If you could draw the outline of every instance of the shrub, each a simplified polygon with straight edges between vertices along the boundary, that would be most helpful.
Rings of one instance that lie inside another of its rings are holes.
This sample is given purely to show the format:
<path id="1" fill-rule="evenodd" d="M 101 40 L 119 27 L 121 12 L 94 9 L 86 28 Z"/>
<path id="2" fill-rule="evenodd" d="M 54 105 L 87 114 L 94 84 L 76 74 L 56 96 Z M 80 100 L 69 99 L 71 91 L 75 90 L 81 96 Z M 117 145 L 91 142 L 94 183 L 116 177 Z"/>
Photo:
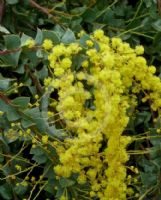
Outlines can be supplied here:
<path id="1" fill-rule="evenodd" d="M 0 198 L 5 199 L 96 199 L 145 199 L 160 199 L 160 102 L 160 18 L 157 11 L 157 2 L 148 0 L 128 1 L 87 0 L 75 2 L 71 0 L 63 1 L 30 1 L 6 0 L 0 2 L 0 10 L 5 11 L 0 13 L 0 19 L 3 23 L 0 27 L 1 40 L 0 47 L 0 140 L 0 161 L 1 167 L 0 180 Z"/>
<path id="2" fill-rule="evenodd" d="M 132 197 L 136 195 L 138 191 L 132 186 L 135 185 L 134 180 L 131 176 L 133 171 L 137 175 L 138 171 L 136 167 L 128 165 L 129 156 L 126 146 L 137 139 L 126 132 L 126 128 L 131 117 L 135 115 L 136 110 L 141 99 L 143 105 L 149 105 L 151 109 L 155 111 L 157 117 L 159 117 L 161 101 L 160 99 L 161 83 L 159 78 L 154 75 L 156 70 L 154 66 L 147 66 L 146 60 L 141 56 L 144 52 L 143 46 L 137 46 L 133 49 L 129 44 L 124 42 L 119 38 L 107 38 L 102 30 L 96 30 L 93 34 L 89 35 L 81 32 L 77 40 L 71 30 L 67 30 L 65 34 L 60 39 L 54 31 L 40 31 L 39 29 L 35 40 L 25 35 L 20 38 L 15 35 L 8 35 L 5 39 L 5 44 L 8 49 L 3 51 L 1 57 L 3 64 L 16 67 L 19 62 L 19 67 L 12 72 L 15 77 L 22 82 L 17 84 L 17 79 L 13 85 L 9 85 L 14 79 L 2 79 L 2 88 L 0 104 L 2 112 L 1 117 L 3 123 L 1 125 L 3 132 L 1 136 L 3 142 L 7 146 L 2 145 L 2 150 L 6 154 L 2 154 L 3 172 L 3 176 L 2 180 L 10 180 L 10 185 L 6 182 L 1 186 L 5 192 L 11 188 L 14 192 L 20 198 L 36 199 L 42 190 L 47 191 L 46 197 L 53 197 L 54 194 L 59 199 L 67 199 L 76 198 L 83 199 L 89 197 L 103 199 L 126 199 L 127 195 Z M 0 192 L 3 198 L 10 199 L 10 194 L 6 197 L 4 192 Z M 11 100 L 6 96 L 14 97 L 17 93 L 21 95 Z M 41 171 L 35 175 L 34 170 L 39 170 Z M 35 71 L 39 79 L 31 72 Z M 32 157 L 28 157 L 29 150 Z M 33 192 L 39 190 L 35 196 Z M 6 171 L 6 167 L 10 169 L 10 171 Z M 28 195 L 31 186 L 33 188 Z M 10 152 L 8 157 L 5 155 Z M 12 185 L 16 182 L 16 186 Z"/>

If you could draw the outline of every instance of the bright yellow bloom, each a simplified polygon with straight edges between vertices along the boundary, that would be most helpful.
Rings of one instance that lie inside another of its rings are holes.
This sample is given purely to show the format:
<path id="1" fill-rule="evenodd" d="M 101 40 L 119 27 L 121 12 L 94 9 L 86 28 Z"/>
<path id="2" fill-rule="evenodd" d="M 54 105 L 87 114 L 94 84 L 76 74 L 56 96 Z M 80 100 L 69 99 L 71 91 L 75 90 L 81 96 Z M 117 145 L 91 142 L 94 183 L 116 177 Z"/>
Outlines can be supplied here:
<path id="1" fill-rule="evenodd" d="M 91 186 L 90 196 L 96 196 L 101 200 L 125 200 L 127 193 L 133 196 L 133 192 L 128 188 L 127 184 L 131 184 L 132 178 L 127 176 L 126 166 L 129 156 L 126 151 L 127 146 L 132 142 L 132 138 L 124 134 L 124 131 L 127 126 L 130 117 L 133 114 L 131 110 L 135 110 L 138 103 L 137 99 L 139 93 L 145 94 L 142 99 L 143 103 L 150 99 L 151 103 L 151 109 L 155 111 L 161 109 L 161 82 L 159 78 L 154 75 L 157 69 L 153 66 L 148 67 L 146 60 L 141 56 L 144 52 L 144 48 L 140 45 L 133 49 L 129 44 L 124 42 L 119 38 L 114 38 L 110 39 L 104 35 L 103 30 L 97 30 L 90 36 L 91 40 L 86 40 L 86 44 L 92 48 L 82 49 L 78 41 L 67 45 L 62 44 L 54 46 L 48 58 L 50 64 L 49 67 L 54 76 L 44 80 L 45 87 L 51 91 L 56 89 L 58 96 L 57 102 L 54 108 L 59 114 L 67 131 L 66 136 L 70 136 L 65 139 L 63 144 L 58 143 L 54 144 L 58 153 L 60 163 L 54 167 L 55 172 L 58 176 L 67 178 L 76 173 L 78 174 L 77 182 L 82 185 L 88 181 Z M 130 168 L 134 173 L 138 174 L 138 169 L 134 167 Z M 81 64 L 79 60 L 77 67 L 77 56 L 84 60 Z M 100 48 L 96 48 L 93 44 L 96 42 Z M 160 133 L 160 128 L 155 131 Z M 52 107 L 52 103 L 49 105 Z"/>
<path id="2" fill-rule="evenodd" d="M 42 136 L 42 142 L 43 144 L 47 144 L 48 142 L 48 137 L 49 136 L 46 135 Z"/>
<path id="3" fill-rule="evenodd" d="M 87 40 L 86 43 L 88 47 L 92 47 L 94 44 L 91 40 Z"/>
<path id="4" fill-rule="evenodd" d="M 87 60 L 86 60 L 82 62 L 82 66 L 83 68 L 87 68 L 89 64 Z"/>
<path id="5" fill-rule="evenodd" d="M 55 68 L 54 71 L 54 75 L 58 77 L 63 75 L 64 73 L 64 69 L 62 68 Z"/>
<path id="6" fill-rule="evenodd" d="M 148 69 L 150 73 L 154 74 L 156 72 L 156 68 L 154 66 L 150 66 Z"/>
<path id="7" fill-rule="evenodd" d="M 29 39 L 25 42 L 25 46 L 27 46 L 29 48 L 33 48 L 35 45 L 35 41 L 33 39 Z"/>
<path id="8" fill-rule="evenodd" d="M 94 33 L 94 38 L 97 39 L 102 39 L 103 36 L 104 38 L 104 34 L 103 30 L 96 30 Z"/>
<path id="9" fill-rule="evenodd" d="M 19 165 L 15 165 L 16 170 L 21 171 L 22 169 L 23 168 Z"/>
<path id="10" fill-rule="evenodd" d="M 137 55 L 142 55 L 144 52 L 144 47 L 140 45 L 135 47 L 135 51 Z"/>
<path id="11" fill-rule="evenodd" d="M 86 77 L 84 73 L 83 72 L 79 72 L 78 74 L 77 72 L 77 78 L 78 80 L 82 80 L 86 79 Z"/>
<path id="12" fill-rule="evenodd" d="M 49 50 L 52 49 L 53 45 L 52 41 L 48 39 L 45 39 L 42 45 L 42 46 L 45 50 Z"/>
<path id="13" fill-rule="evenodd" d="M 68 58 L 64 58 L 63 60 L 62 58 L 61 65 L 63 69 L 67 69 L 71 67 L 72 63 L 72 61 Z"/>

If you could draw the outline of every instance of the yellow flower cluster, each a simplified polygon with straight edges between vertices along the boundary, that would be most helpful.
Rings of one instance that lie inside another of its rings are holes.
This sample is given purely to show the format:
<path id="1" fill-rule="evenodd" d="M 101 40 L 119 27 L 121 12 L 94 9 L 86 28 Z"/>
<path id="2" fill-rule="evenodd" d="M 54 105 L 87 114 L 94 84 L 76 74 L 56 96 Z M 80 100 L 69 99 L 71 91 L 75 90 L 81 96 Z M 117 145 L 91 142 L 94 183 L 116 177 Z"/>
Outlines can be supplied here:
<path id="1" fill-rule="evenodd" d="M 42 46 L 45 50 L 49 50 L 52 49 L 53 45 L 52 41 L 48 39 L 45 39 L 42 45 Z"/>
<path id="2" fill-rule="evenodd" d="M 64 122 L 66 130 L 68 130 L 69 136 L 63 143 L 56 144 L 60 162 L 54 169 L 57 175 L 68 178 L 74 173 L 78 174 L 77 180 L 79 184 L 83 184 L 89 181 L 91 186 L 90 197 L 96 196 L 101 200 L 125 200 L 128 190 L 126 183 L 127 176 L 126 171 L 126 163 L 129 157 L 126 151 L 127 145 L 132 141 L 131 137 L 122 135 L 128 123 L 130 114 L 127 109 L 130 107 L 136 107 L 138 93 L 142 92 L 144 96 L 142 100 L 144 102 L 150 100 L 150 105 L 153 110 L 158 110 L 161 106 L 161 84 L 160 79 L 155 76 L 155 66 L 148 67 L 145 59 L 141 55 L 144 51 L 143 46 L 138 46 L 134 49 L 120 39 L 116 38 L 108 39 L 102 30 L 97 30 L 90 36 L 91 40 L 86 40 L 86 47 L 82 47 L 78 42 L 67 45 L 62 44 L 54 46 L 49 54 L 48 59 L 50 64 L 50 68 L 53 73 L 53 77 L 46 78 L 44 82 L 46 89 L 51 88 L 58 90 L 58 100 L 56 109 L 60 117 Z M 84 55 L 81 66 L 75 67 L 75 63 L 76 55 L 80 55 Z M 94 42 L 98 44 L 99 48 L 95 48 Z"/>
<path id="3" fill-rule="evenodd" d="M 29 48 L 33 48 L 35 45 L 35 41 L 32 39 L 28 39 L 27 41 L 26 39 L 25 46 Z"/>

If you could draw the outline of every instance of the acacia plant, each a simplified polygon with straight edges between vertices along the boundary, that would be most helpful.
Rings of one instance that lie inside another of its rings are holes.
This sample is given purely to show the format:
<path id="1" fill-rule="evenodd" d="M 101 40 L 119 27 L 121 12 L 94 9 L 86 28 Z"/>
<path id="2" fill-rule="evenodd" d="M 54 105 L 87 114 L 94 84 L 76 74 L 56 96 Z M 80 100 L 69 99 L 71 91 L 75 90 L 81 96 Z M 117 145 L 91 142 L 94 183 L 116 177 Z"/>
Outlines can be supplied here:
<path id="1" fill-rule="evenodd" d="M 78 200 L 88 199 L 99 200 L 124 200 L 128 199 L 135 200 L 160 198 L 160 130 L 161 99 L 160 62 L 160 21 L 155 1 L 141 0 L 135 3 L 128 1 L 67 1 L 57 2 L 49 1 L 30 1 L 6 0 L 6 2 L 0 1 L 0 5 L 4 14 L 0 16 L 2 23 L 0 30 L 2 34 L 0 46 L 0 131 L 0 198 L 6 200 L 33 200 L 37 199 Z"/>

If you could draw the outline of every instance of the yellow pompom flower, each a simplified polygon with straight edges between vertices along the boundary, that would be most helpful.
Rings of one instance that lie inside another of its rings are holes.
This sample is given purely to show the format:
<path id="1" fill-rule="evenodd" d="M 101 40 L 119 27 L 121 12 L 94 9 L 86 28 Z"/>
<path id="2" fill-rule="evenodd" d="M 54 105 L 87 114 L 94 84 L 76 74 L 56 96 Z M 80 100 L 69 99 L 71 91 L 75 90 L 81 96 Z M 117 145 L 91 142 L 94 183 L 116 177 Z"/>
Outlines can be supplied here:
<path id="1" fill-rule="evenodd" d="M 91 40 L 87 40 L 86 43 L 86 44 L 88 47 L 92 47 L 94 44 Z"/>
<path id="2" fill-rule="evenodd" d="M 22 169 L 23 168 L 19 165 L 15 165 L 15 167 L 17 171 L 21 171 Z"/>
<path id="3" fill-rule="evenodd" d="M 43 144 L 47 144 L 48 142 L 48 137 L 49 136 L 46 135 L 42 136 L 42 142 Z"/>
<path id="4" fill-rule="evenodd" d="M 100 30 L 96 30 L 94 33 L 94 38 L 97 39 L 102 39 L 104 36 L 104 31 L 99 29 Z"/>
<path id="5" fill-rule="evenodd" d="M 66 58 L 62 59 L 61 63 L 61 67 L 64 69 L 67 69 L 71 67 L 72 63 L 72 62 L 69 58 Z"/>
<path id="6" fill-rule="evenodd" d="M 83 68 L 87 68 L 89 64 L 90 63 L 86 60 L 82 62 L 82 66 Z"/>
<path id="7" fill-rule="evenodd" d="M 87 177 L 88 175 L 89 179 L 94 180 L 96 176 L 97 172 L 95 169 L 89 169 L 87 172 Z"/>
<path id="8" fill-rule="evenodd" d="M 156 72 L 156 68 L 154 66 L 150 66 L 148 69 L 150 73 L 154 74 Z"/>
<path id="9" fill-rule="evenodd" d="M 78 80 L 82 80 L 86 79 L 86 77 L 84 73 L 82 72 L 78 72 L 80 73 L 76 73 L 78 74 L 76 75 Z"/>
<path id="10" fill-rule="evenodd" d="M 77 179 L 77 182 L 80 184 L 85 184 L 87 180 L 87 178 L 84 174 L 80 174 Z"/>
<path id="11" fill-rule="evenodd" d="M 54 75 L 58 77 L 63 75 L 64 73 L 64 69 L 62 68 L 55 68 L 54 71 Z"/>
<path id="12" fill-rule="evenodd" d="M 45 50 L 49 50 L 52 49 L 53 45 L 52 41 L 48 39 L 45 39 L 43 42 L 42 46 Z"/>
<path id="13" fill-rule="evenodd" d="M 144 47 L 140 45 L 139 45 L 135 47 L 135 51 L 137 55 L 142 55 L 144 52 Z"/>
<path id="14" fill-rule="evenodd" d="M 35 45 L 35 41 L 32 39 L 28 39 L 27 41 L 26 39 L 25 46 L 29 48 L 33 48 Z"/>

